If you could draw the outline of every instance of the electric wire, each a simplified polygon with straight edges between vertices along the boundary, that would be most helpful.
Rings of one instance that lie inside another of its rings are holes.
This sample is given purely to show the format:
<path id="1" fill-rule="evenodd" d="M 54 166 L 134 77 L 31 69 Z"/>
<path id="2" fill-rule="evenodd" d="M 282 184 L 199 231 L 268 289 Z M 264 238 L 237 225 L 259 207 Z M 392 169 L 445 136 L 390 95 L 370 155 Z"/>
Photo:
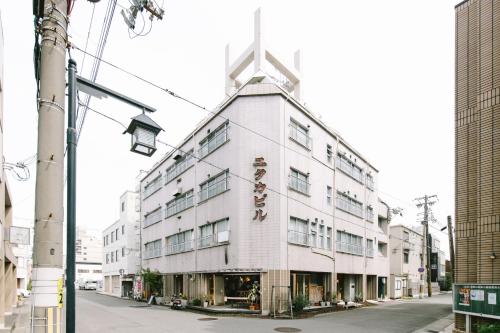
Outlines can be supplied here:
<path id="1" fill-rule="evenodd" d="M 393 238 L 400 240 L 404 240 L 404 239 L 378 231 L 373 230 L 359 224 L 322 210 L 312 206 L 288 195 L 272 188 L 268 187 L 266 189 L 274 193 L 287 199 L 292 200 L 298 203 L 319 213 L 327 215 L 330 217 L 352 224 L 358 227 L 363 228 L 370 231 L 375 234 L 381 234 L 388 237 Z M 243 181 L 250 183 L 251 185 L 255 185 L 255 181 L 242 176 L 228 170 L 228 168 L 224 168 L 217 165 L 197 156 L 193 153 L 188 152 L 181 149 L 175 146 L 163 141 L 157 138 L 156 141 L 168 147 L 190 156 L 199 162 L 201 162 L 213 167 L 221 171 L 227 171 L 229 175 L 233 176 Z M 124 128 L 127 128 L 127 126 L 118 120 L 99 111 L 93 108 L 88 107 L 88 111 L 89 110 L 114 122 L 118 124 Z"/>
<path id="2" fill-rule="evenodd" d="M 85 51 L 87 51 L 90 37 L 93 20 L 94 19 L 95 9 L 96 6 L 94 2 L 93 5 L 90 22 L 89 25 L 88 31 L 85 44 Z M 86 54 L 85 53 L 82 60 L 81 71 L 83 72 L 86 56 Z"/>

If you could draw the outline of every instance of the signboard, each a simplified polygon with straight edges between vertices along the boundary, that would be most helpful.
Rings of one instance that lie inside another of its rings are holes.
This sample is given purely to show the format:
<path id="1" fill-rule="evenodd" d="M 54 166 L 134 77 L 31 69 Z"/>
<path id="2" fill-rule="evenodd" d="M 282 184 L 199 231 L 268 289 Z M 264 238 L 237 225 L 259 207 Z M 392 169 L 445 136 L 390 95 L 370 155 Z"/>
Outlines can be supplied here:
<path id="1" fill-rule="evenodd" d="M 422 273 L 426 270 L 422 267 L 419 267 L 418 270 L 419 273 Z"/>
<path id="2" fill-rule="evenodd" d="M 57 284 L 57 289 L 58 297 L 57 295 L 58 304 L 58 308 L 62 308 L 63 306 L 63 278 L 59 278 Z"/>
<path id="3" fill-rule="evenodd" d="M 497 300 L 500 299 L 500 284 L 454 284 L 453 310 L 455 313 L 459 313 L 491 318 L 500 319 L 500 305 Z"/>
<path id="4" fill-rule="evenodd" d="M 255 181 L 254 188 L 254 197 L 255 215 L 253 220 L 257 220 L 262 222 L 267 217 L 267 213 L 264 208 L 266 204 L 265 201 L 267 197 L 266 189 L 268 184 L 263 183 L 262 177 L 267 173 L 265 168 L 267 165 L 263 157 L 256 157 L 254 161 L 253 165 L 256 169 L 254 176 Z"/>
<path id="5" fill-rule="evenodd" d="M 30 245 L 30 228 L 23 227 L 11 226 L 10 229 L 9 237 L 10 243 L 15 244 L 26 245 Z"/>

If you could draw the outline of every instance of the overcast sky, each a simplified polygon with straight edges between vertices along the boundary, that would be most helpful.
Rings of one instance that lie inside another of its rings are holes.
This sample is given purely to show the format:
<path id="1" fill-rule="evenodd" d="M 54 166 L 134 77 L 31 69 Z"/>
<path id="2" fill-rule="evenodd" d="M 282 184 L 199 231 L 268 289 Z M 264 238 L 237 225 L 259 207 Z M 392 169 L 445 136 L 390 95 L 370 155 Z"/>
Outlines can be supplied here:
<path id="1" fill-rule="evenodd" d="M 301 49 L 303 56 L 303 99 L 311 110 L 337 131 L 379 170 L 378 194 L 392 206 L 405 208 L 404 215 L 393 222 L 416 225 L 417 213 L 412 200 L 425 194 L 437 194 L 440 202 L 434 206 L 437 228 L 446 223 L 446 216 L 454 213 L 454 6 L 458 0 L 382 1 L 287 1 L 227 0 L 221 1 L 183 0 L 164 2 L 165 14 L 163 21 L 154 21 L 150 34 L 132 39 L 117 6 L 103 58 L 211 109 L 221 102 L 224 96 L 224 50 L 226 43 L 231 42 L 233 60 L 253 41 L 253 11 L 262 6 L 266 42 L 292 63 L 294 50 Z M 89 111 L 78 147 L 77 224 L 102 230 L 118 218 L 120 196 L 126 189 L 134 189 L 139 169 L 147 170 L 169 150 L 162 145 L 152 159 L 129 152 L 130 139 L 118 125 Z M 37 119 L 32 53 L 34 39 L 31 1 L 0 1 L 4 33 L 5 85 L 4 112 L 4 154 L 7 162 L 18 162 L 36 153 Z M 152 117 L 166 130 L 159 137 L 170 144 L 178 144 L 207 113 L 103 64 L 101 64 L 97 82 L 133 97 L 160 110 Z M 13 199 L 15 224 L 30 225 L 34 215 L 34 189 L 36 169 L 32 164 L 30 181 L 20 182 L 9 176 Z M 71 42 L 81 48 L 85 47 L 94 5 L 84 0 L 77 0 L 71 18 Z M 108 99 L 102 101 L 92 100 L 91 106 L 127 124 L 138 111 Z M 103 0 L 96 5 L 88 43 L 88 52 L 95 53 L 108 1 Z M 80 75 L 89 77 L 93 59 L 75 50 L 71 52 L 78 64 Z M 128 6 L 128 0 L 118 0 L 120 6 Z M 443 247 L 447 247 L 446 239 L 441 232 Z"/>

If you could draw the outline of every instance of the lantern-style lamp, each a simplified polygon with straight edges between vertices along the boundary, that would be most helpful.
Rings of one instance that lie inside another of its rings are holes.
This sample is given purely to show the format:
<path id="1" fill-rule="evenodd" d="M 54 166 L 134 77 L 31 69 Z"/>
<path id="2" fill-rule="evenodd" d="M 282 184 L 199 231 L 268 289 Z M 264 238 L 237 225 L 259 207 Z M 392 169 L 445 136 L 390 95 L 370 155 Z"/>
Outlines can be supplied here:
<path id="1" fill-rule="evenodd" d="M 131 133 L 131 151 L 144 155 L 149 157 L 153 155 L 156 150 L 156 137 L 159 132 L 163 130 L 159 125 L 146 115 L 143 113 L 133 118 L 130 124 L 126 130 L 123 134 L 127 133 Z"/>

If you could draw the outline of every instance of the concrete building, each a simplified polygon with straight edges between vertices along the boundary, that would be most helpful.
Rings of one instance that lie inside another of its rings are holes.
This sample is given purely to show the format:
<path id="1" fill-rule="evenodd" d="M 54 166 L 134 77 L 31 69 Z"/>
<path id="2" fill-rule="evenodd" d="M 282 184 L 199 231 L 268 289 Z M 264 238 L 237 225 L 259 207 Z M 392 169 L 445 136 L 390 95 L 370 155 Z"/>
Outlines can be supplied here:
<path id="1" fill-rule="evenodd" d="M 97 281 L 98 285 L 102 279 L 102 245 L 101 234 L 99 231 L 80 227 L 76 227 L 75 253 L 76 275 L 75 280 L 81 285 L 88 280 Z"/>
<path id="2" fill-rule="evenodd" d="M 264 313 L 269 312 L 274 304 L 287 304 L 289 289 L 291 298 L 304 294 L 312 305 L 332 296 L 348 300 L 386 297 L 389 289 L 388 224 L 388 208 L 377 199 L 378 170 L 337 133 L 312 114 L 301 102 L 300 51 L 295 52 L 295 67 L 287 67 L 262 41 L 260 9 L 255 16 L 255 41 L 233 64 L 229 59 L 229 45 L 226 49 L 226 98 L 213 115 L 204 120 L 181 143 L 150 170 L 141 183 L 141 208 L 143 252 L 143 266 L 164 273 L 164 292 L 166 296 L 182 293 L 192 298 L 205 296 L 213 304 L 224 304 L 246 300 L 250 288 L 255 282 L 259 283 L 262 294 L 258 303 Z M 251 62 L 255 74 L 243 84 L 237 78 Z M 269 66 L 283 79 L 279 83 L 268 71 Z"/>
<path id="3" fill-rule="evenodd" d="M 17 260 L 12 250 L 12 246 L 9 240 L 9 232 L 12 225 L 12 210 L 11 195 L 3 165 L 3 135 L 4 129 L 3 96 L 3 92 L 5 85 L 3 74 L 3 65 L 4 61 L 3 54 L 3 33 L 1 17 L 0 15 L 0 154 L 2 167 L 0 170 L 0 329 L 5 328 L 10 328 L 12 324 L 12 309 L 17 305 L 17 289 L 16 278 Z"/>
<path id="4" fill-rule="evenodd" d="M 12 249 L 14 254 L 17 259 L 17 267 L 16 272 L 17 284 L 17 288 L 25 290 L 28 289 L 28 285 L 31 279 L 32 263 L 33 263 L 32 258 L 32 246 L 28 245 L 16 244 Z"/>
<path id="5" fill-rule="evenodd" d="M 500 181 L 500 164 L 497 159 L 500 154 L 500 138 L 498 134 L 500 127 L 500 67 L 499 63 L 500 53 L 498 27 L 500 23 L 500 7 L 497 1 L 485 0 L 465 0 L 455 6 L 456 25 L 455 66 L 455 172 L 455 218 L 456 222 L 455 231 L 456 242 L 455 267 L 455 283 L 500 285 L 500 194 L 498 185 Z M 466 315 L 457 313 L 455 319 L 456 328 L 462 331 L 466 330 Z M 472 316 L 468 324 L 472 326 L 488 320 L 477 316 Z"/>
<path id="6" fill-rule="evenodd" d="M 426 280 L 426 276 L 425 272 L 419 272 L 418 269 L 424 267 L 423 260 L 423 236 L 421 232 L 403 225 L 392 225 L 390 228 L 390 255 L 391 287 L 390 298 L 413 297 L 418 297 L 423 291 L 423 287 Z"/>
<path id="7" fill-rule="evenodd" d="M 104 230 L 102 234 L 103 245 L 103 264 L 104 292 L 117 296 L 128 296 L 133 291 L 134 285 L 134 279 L 140 271 L 140 239 L 139 216 L 139 201 L 137 192 L 127 191 L 120 198 L 120 218 Z"/>

